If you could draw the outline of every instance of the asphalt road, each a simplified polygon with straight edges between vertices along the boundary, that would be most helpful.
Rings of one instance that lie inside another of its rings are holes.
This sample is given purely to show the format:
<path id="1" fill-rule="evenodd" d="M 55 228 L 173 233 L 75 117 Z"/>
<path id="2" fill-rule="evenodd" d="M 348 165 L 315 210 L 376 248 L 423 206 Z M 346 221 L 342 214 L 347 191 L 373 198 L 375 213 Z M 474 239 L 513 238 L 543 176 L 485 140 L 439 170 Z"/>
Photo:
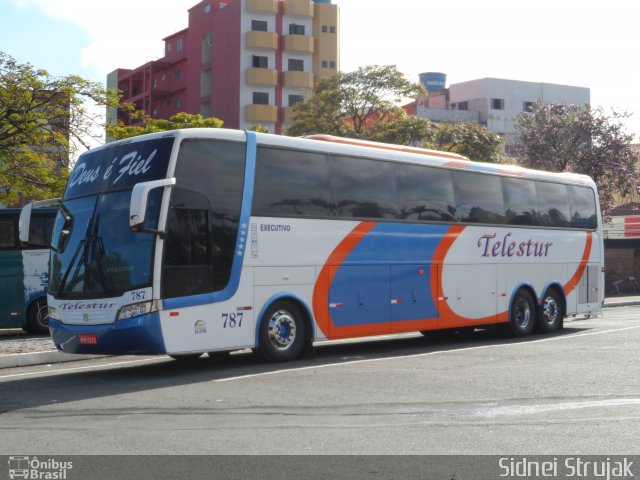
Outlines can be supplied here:
<path id="1" fill-rule="evenodd" d="M 5 369 L 0 372 L 0 454 L 31 453 L 54 455 L 87 454 L 460 454 L 534 455 L 637 454 L 640 443 L 640 307 L 607 308 L 602 318 L 568 321 L 563 332 L 552 335 L 535 335 L 523 340 L 506 339 L 492 332 L 477 332 L 469 338 L 432 339 L 416 334 L 372 339 L 362 342 L 333 342 L 316 346 L 314 357 L 287 364 L 265 365 L 249 353 L 234 354 L 226 360 L 202 359 L 188 366 L 165 357 L 117 357 L 55 365 Z"/>

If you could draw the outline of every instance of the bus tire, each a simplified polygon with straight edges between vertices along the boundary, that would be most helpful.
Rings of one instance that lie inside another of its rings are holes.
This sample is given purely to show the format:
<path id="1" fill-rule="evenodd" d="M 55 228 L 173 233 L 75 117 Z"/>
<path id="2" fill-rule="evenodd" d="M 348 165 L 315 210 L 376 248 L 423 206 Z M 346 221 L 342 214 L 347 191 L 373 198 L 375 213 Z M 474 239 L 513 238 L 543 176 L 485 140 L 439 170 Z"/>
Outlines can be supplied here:
<path id="1" fill-rule="evenodd" d="M 49 318 L 46 298 L 42 297 L 35 300 L 29 307 L 27 311 L 27 324 L 26 329 L 29 333 L 38 334 L 49 334 Z"/>
<path id="2" fill-rule="evenodd" d="M 554 288 L 550 288 L 546 292 L 540 305 L 536 322 L 536 328 L 539 332 L 546 333 L 551 333 L 557 331 L 563 327 L 564 312 L 563 303 L 559 294 Z"/>
<path id="3" fill-rule="evenodd" d="M 262 317 L 259 329 L 259 342 L 258 351 L 267 361 L 276 362 L 291 361 L 299 356 L 306 342 L 306 326 L 305 319 L 299 307 L 290 301 L 277 301 L 268 308 Z"/>
<path id="4" fill-rule="evenodd" d="M 536 305 L 530 292 L 522 288 L 516 293 L 511 306 L 509 314 L 509 321 L 506 325 L 506 332 L 509 336 L 516 337 L 523 337 L 531 334 L 535 326 L 536 310 Z"/>

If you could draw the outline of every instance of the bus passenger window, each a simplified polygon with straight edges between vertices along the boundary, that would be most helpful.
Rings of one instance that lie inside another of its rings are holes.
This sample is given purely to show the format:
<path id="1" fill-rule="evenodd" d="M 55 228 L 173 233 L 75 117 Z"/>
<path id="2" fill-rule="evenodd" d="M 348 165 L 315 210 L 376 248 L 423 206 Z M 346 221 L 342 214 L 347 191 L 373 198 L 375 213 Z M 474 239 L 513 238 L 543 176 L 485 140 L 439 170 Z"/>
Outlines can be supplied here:
<path id="1" fill-rule="evenodd" d="M 16 221 L 12 218 L 0 218 L 0 248 L 11 248 L 16 246 Z"/>
<path id="2" fill-rule="evenodd" d="M 543 182 L 536 182 L 536 186 L 542 225 L 548 227 L 561 227 L 566 228 L 571 226 L 569 204 L 566 185 L 551 183 Z"/>

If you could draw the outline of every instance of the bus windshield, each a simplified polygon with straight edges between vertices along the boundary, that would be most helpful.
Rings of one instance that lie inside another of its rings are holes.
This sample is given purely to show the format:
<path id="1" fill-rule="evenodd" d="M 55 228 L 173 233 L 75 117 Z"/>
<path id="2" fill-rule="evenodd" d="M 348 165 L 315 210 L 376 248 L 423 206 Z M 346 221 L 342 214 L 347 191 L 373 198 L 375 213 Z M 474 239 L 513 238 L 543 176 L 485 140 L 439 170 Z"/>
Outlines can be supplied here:
<path id="1" fill-rule="evenodd" d="M 93 152 L 80 158 L 72 174 L 56 219 L 52 236 L 49 293 L 58 298 L 71 298 L 75 299 L 119 296 L 130 290 L 150 286 L 152 281 L 152 261 L 155 238 L 152 233 L 132 233 L 129 224 L 129 211 L 132 187 L 136 183 L 165 177 L 173 138 L 164 138 L 158 140 L 125 144 Z M 163 190 L 158 189 L 151 192 L 148 199 L 147 216 L 147 227 L 155 229 Z"/>
<path id="2" fill-rule="evenodd" d="M 151 233 L 133 233 L 129 227 L 128 218 L 131 191 L 127 190 L 65 201 L 55 223 L 52 242 L 51 272 L 48 292 L 60 298 L 87 298 L 101 296 L 118 296 L 126 291 L 151 285 L 151 271 L 154 237 Z M 159 208 L 161 190 L 151 192 L 149 199 L 149 219 L 156 219 Z"/>

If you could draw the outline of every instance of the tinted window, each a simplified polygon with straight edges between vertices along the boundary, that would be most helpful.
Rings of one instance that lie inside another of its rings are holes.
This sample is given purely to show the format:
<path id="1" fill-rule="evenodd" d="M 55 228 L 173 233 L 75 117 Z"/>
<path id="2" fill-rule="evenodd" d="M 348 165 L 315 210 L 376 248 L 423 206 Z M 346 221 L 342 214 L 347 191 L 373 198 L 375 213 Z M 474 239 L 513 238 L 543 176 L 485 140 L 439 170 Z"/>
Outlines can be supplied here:
<path id="1" fill-rule="evenodd" d="M 575 228 L 595 229 L 597 225 L 596 205 L 595 201 L 594 192 L 588 188 L 576 186 L 568 186 L 569 193 L 572 225 Z"/>
<path id="2" fill-rule="evenodd" d="M 411 220 L 455 221 L 455 206 L 454 190 L 450 171 L 442 169 L 413 165 L 398 166 L 397 174 L 400 203 L 400 218 Z"/>
<path id="3" fill-rule="evenodd" d="M 268 148 L 259 148 L 256 167 L 256 176 L 253 205 L 253 214 L 261 216 L 313 216 L 326 217 L 331 215 L 330 199 L 329 170 L 327 157 L 323 154 Z"/>
<path id="4" fill-rule="evenodd" d="M 499 224 L 504 223 L 505 215 L 500 177 L 459 171 L 452 172 L 456 198 L 456 216 L 459 221 L 473 223 L 494 223 Z"/>
<path id="5" fill-rule="evenodd" d="M 541 222 L 542 226 L 553 227 L 571 227 L 569 204 L 566 185 L 542 182 L 536 182 L 538 200 Z"/>
<path id="6" fill-rule="evenodd" d="M 529 180 L 510 178 L 502 178 L 503 198 L 504 198 L 506 213 L 506 223 L 513 225 L 521 225 L 534 226 L 539 225 L 539 213 L 537 209 L 538 203 L 535 182 Z"/>
<path id="7" fill-rule="evenodd" d="M 44 216 L 34 216 L 31 218 L 29 237 L 29 242 L 32 246 L 39 247 L 49 248 L 51 241 L 51 235 L 53 228 L 54 219 L 55 219 L 54 215 Z"/>
<path id="8" fill-rule="evenodd" d="M 176 170 L 177 187 L 172 195 L 172 210 L 167 227 L 167 243 L 189 244 L 189 256 L 177 256 L 172 265 L 165 270 L 164 278 L 179 283 L 181 288 L 168 290 L 168 284 L 163 285 L 166 296 L 184 295 L 203 292 L 205 288 L 216 291 L 224 289 L 230 277 L 238 230 L 244 179 L 245 155 L 245 145 L 240 143 L 209 140 L 184 140 L 181 145 Z M 207 244 L 207 264 L 203 265 L 203 243 Z M 181 274 L 180 283 L 173 276 L 169 268 L 173 268 L 174 275 Z"/>
<path id="9" fill-rule="evenodd" d="M 10 248 L 16 246 L 16 221 L 11 217 L 0 217 L 0 248 Z"/>
<path id="10" fill-rule="evenodd" d="M 337 216 L 345 218 L 397 218 L 399 210 L 397 187 L 394 170 L 395 166 L 391 163 L 351 157 L 333 156 L 332 163 L 331 186 L 333 203 Z"/>

